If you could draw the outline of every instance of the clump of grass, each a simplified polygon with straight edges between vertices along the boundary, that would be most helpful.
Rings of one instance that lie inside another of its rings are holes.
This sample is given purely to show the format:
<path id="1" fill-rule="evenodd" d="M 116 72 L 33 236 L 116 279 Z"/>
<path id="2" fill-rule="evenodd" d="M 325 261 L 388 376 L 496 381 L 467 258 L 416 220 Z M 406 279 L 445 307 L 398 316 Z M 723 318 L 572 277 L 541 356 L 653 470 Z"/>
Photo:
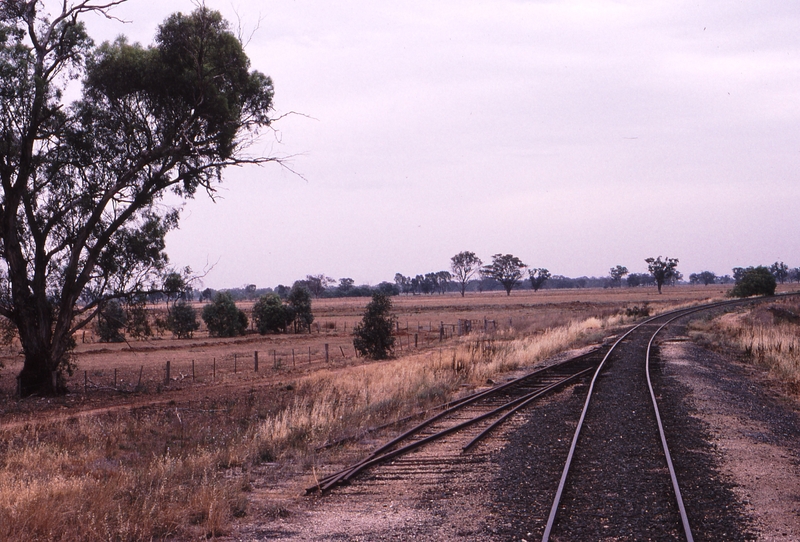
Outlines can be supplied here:
<path id="1" fill-rule="evenodd" d="M 740 354 L 742 358 L 767 368 L 773 377 L 786 385 L 794 393 L 800 393 L 800 325 L 785 317 L 785 313 L 796 314 L 799 310 L 788 310 L 786 302 L 779 302 L 764 306 L 751 308 L 735 313 L 730 313 L 708 320 L 699 320 L 691 323 L 690 334 L 708 346 L 734 351 Z"/>
<path id="2" fill-rule="evenodd" d="M 227 533 L 235 508 L 238 487 L 220 470 L 218 457 L 223 450 L 194 445 L 190 449 L 171 451 L 169 441 L 155 442 L 165 435 L 155 432 L 156 420 L 151 417 L 138 420 L 101 417 L 53 424 L 20 431 L 5 431 L 0 439 L 0 540 L 136 540 L 181 537 L 212 537 Z"/>
<path id="3" fill-rule="evenodd" d="M 465 336 L 455 346 L 418 353 L 378 364 L 359 366 L 346 371 L 316 373 L 298 381 L 296 398 L 287 408 L 263 420 L 253 437 L 257 448 L 271 457 L 285 458 L 309 453 L 311 447 L 329 440 L 337 440 L 360 430 L 379 425 L 448 400 L 464 386 L 477 386 L 504 373 L 535 364 L 565 349 L 600 339 L 607 328 L 625 321 L 625 316 L 617 315 L 602 319 L 593 318 L 546 330 L 531 336 L 519 336 L 513 333 L 486 337 Z"/>

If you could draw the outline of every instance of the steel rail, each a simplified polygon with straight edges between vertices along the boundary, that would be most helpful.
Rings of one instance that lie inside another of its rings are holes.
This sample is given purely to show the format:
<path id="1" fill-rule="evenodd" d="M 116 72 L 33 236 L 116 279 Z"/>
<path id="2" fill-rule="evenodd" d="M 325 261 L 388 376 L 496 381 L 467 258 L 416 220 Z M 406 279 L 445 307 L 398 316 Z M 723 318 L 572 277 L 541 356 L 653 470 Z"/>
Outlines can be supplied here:
<path id="1" fill-rule="evenodd" d="M 597 368 L 591 382 L 580 418 L 574 434 L 570 448 L 542 538 L 542 542 L 548 542 L 554 525 L 563 492 L 586 415 L 589 407 L 596 382 L 607 360 L 618 345 L 632 333 L 641 327 L 666 316 L 675 315 L 655 331 L 651 339 L 651 344 L 656 334 L 668 324 L 675 320 L 703 310 L 710 310 L 718 307 L 742 303 L 740 300 L 711 303 L 697 307 L 680 309 L 651 317 L 633 327 L 620 337 L 610 348 Z M 682 521 L 686 518 L 676 476 L 672 480 L 681 511 Z M 657 417 L 662 436 L 662 446 L 667 450 L 662 427 L 654 397 L 653 399 Z M 691 532 L 688 528 L 688 518 L 684 524 L 685 532 L 688 532 L 687 542 L 692 542 Z M 668 464 L 672 465 L 671 460 L 667 452 Z"/>
<path id="2" fill-rule="evenodd" d="M 590 367 L 565 378 L 538 392 L 534 393 L 520 404 L 516 406 L 482 431 L 468 443 L 462 447 L 462 453 L 466 452 L 470 449 L 497 427 L 503 423 L 514 414 L 525 407 L 531 402 L 537 399 L 541 396 L 555 389 L 581 377 L 594 369 Z"/>
<path id="3" fill-rule="evenodd" d="M 366 468 L 412 451 L 421 446 L 463 429 L 493 416 L 505 410 L 534 400 L 574 379 L 576 375 L 570 375 L 539 390 L 535 391 L 513 400 L 487 412 L 428 436 L 424 438 L 374 458 L 352 469 L 344 475 L 340 481 L 347 481 Z M 588 370 L 582 370 L 581 374 Z"/>
<path id="4" fill-rule="evenodd" d="M 651 349 L 657 335 L 669 324 L 678 319 L 703 309 L 698 309 L 672 318 L 660 326 L 651 337 L 647 347 L 645 365 L 647 382 L 654 410 L 663 449 L 668 467 L 673 488 L 679 509 L 682 523 L 687 542 L 692 542 L 694 541 L 690 525 L 682 497 L 677 477 L 668 447 L 662 422 L 650 375 L 650 357 Z"/>
<path id="5" fill-rule="evenodd" d="M 324 492 L 341 483 L 345 482 L 363 470 L 379 463 L 411 451 L 416 448 L 483 420 L 509 408 L 517 407 L 521 402 L 528 402 L 563 385 L 576 377 L 574 374 L 568 376 L 535 391 L 510 401 L 488 412 L 392 451 L 387 451 L 438 420 L 471 404 L 512 387 L 520 385 L 533 378 L 545 376 L 558 370 L 584 361 L 597 353 L 599 349 L 594 349 L 589 352 L 550 366 L 539 369 L 518 378 L 458 400 L 452 406 L 412 428 L 375 450 L 367 457 L 349 467 L 318 480 L 316 484 L 306 489 L 307 494 L 317 491 Z M 579 372 L 582 374 L 594 368 L 590 367 Z M 499 424 L 493 424 L 494 428 Z"/>

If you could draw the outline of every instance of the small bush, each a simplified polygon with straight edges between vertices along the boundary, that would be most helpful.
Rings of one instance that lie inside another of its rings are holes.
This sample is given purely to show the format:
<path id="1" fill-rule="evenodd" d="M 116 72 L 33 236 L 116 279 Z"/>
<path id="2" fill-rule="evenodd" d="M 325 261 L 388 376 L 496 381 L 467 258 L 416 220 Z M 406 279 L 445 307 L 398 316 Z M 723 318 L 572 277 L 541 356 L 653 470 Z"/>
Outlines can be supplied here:
<path id="1" fill-rule="evenodd" d="M 312 311 L 312 303 L 310 291 L 306 288 L 297 284 L 292 287 L 287 299 L 289 304 L 294 311 L 294 318 L 295 332 L 300 328 L 305 328 L 310 332 L 314 317 Z"/>
<path id="2" fill-rule="evenodd" d="M 125 338 L 122 332 L 126 325 L 127 321 L 126 313 L 118 301 L 112 300 L 107 303 L 98 313 L 97 330 L 99 336 L 100 342 L 123 342 Z"/>
<path id="3" fill-rule="evenodd" d="M 295 319 L 295 312 L 293 307 L 284 304 L 279 295 L 275 294 L 268 294 L 261 297 L 253 306 L 253 317 L 259 333 L 264 334 L 271 332 L 285 332 L 287 328 Z"/>
<path id="4" fill-rule="evenodd" d="M 773 295 L 777 285 L 776 279 L 769 269 L 763 266 L 750 267 L 743 271 L 730 293 L 731 297 L 746 297 L 758 295 Z"/>
<path id="5" fill-rule="evenodd" d="M 218 292 L 215 297 L 213 302 L 205 306 L 202 313 L 202 317 L 206 325 L 211 336 L 226 337 L 231 337 L 239 335 L 244 335 L 248 324 L 247 316 L 240 310 L 236 306 L 231 295 L 226 292 Z"/>
<path id="6" fill-rule="evenodd" d="M 387 296 L 377 292 L 372 295 L 372 300 L 367 306 L 362 321 L 356 325 L 353 332 L 354 338 L 354 347 L 362 356 L 374 359 L 387 359 L 392 353 L 395 341 L 393 333 L 396 319 L 391 313 L 392 306 L 391 299 Z"/>
<path id="7" fill-rule="evenodd" d="M 184 301 L 179 301 L 172 309 L 167 321 L 167 325 L 177 339 L 186 338 L 192 338 L 193 332 L 198 329 L 200 324 L 197 320 L 196 310 L 188 303 Z"/>

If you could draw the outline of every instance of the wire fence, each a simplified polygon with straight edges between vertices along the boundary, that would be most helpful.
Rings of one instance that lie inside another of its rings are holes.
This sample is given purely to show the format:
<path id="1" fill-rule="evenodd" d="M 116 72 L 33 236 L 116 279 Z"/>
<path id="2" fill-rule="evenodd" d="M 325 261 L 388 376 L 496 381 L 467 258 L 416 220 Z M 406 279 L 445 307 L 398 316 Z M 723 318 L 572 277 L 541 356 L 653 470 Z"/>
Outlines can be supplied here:
<path id="1" fill-rule="evenodd" d="M 68 386 L 71 392 L 89 394 L 94 392 L 145 393 L 157 393 L 192 384 L 205 385 L 232 381 L 274 376 L 276 372 L 291 372 L 298 369 L 305 370 L 315 365 L 324 366 L 357 358 L 359 353 L 351 345 L 325 343 L 306 347 L 240 350 L 222 355 L 187 358 L 186 352 L 158 364 L 143 364 L 138 368 L 107 368 L 81 371 L 68 380 Z M 434 347 L 461 336 L 476 332 L 490 334 L 497 330 L 497 321 L 484 318 L 480 320 L 459 319 L 456 323 L 435 322 L 395 323 L 395 352 L 406 353 L 419 349 Z M 321 322 L 311 328 L 313 332 L 337 331 L 337 322 Z M 341 329 L 348 329 L 345 321 Z"/>

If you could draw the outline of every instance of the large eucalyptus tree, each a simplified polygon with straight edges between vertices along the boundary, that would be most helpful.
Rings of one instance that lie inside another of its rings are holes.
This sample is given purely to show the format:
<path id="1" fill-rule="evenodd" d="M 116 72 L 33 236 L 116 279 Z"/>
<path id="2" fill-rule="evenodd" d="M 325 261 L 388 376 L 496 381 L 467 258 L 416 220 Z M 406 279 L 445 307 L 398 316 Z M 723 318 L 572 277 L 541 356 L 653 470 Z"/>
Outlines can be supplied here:
<path id="1" fill-rule="evenodd" d="M 19 376 L 22 395 L 63 392 L 63 371 L 68 368 L 74 333 L 86 325 L 105 302 L 145 291 L 166 271 L 165 234 L 178 224 L 178 211 L 163 201 L 168 193 L 189 199 L 199 190 L 212 194 L 225 166 L 270 161 L 276 158 L 248 155 L 245 150 L 261 128 L 269 127 L 273 93 L 271 79 L 251 69 L 242 45 L 219 14 L 202 6 L 190 14 L 173 14 L 159 28 L 152 47 L 128 43 L 124 38 L 94 46 L 80 18 L 90 12 L 111 17 L 110 9 L 126 0 L 93 1 L 1 0 L 0 15 L 0 314 L 15 326 L 24 352 L 24 366 Z M 75 102 L 66 102 L 68 86 L 80 84 L 82 90 Z"/>

